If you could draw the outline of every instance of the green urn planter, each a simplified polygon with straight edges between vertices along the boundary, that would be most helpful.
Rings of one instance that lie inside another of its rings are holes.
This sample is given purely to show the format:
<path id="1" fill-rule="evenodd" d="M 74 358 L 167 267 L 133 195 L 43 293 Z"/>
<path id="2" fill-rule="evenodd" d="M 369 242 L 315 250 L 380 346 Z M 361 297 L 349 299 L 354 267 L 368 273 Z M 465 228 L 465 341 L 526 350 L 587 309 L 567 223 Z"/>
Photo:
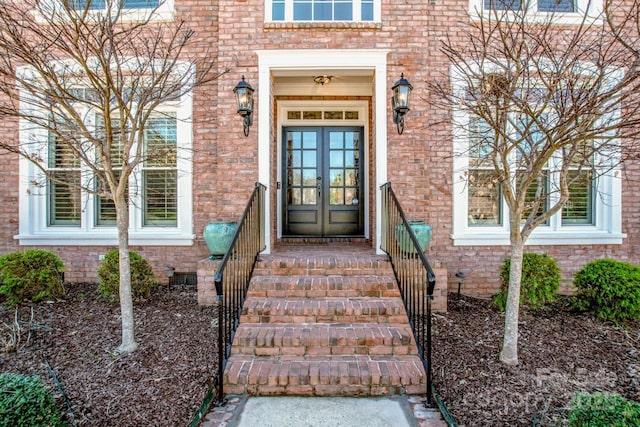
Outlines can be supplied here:
<path id="1" fill-rule="evenodd" d="M 423 253 L 426 250 L 430 241 L 432 233 L 432 227 L 421 220 L 409 220 L 408 222 L 416 237 Z M 410 235 L 403 224 L 399 224 L 396 228 L 396 239 L 401 250 L 406 253 L 415 253 L 415 249 L 411 241 Z"/>
<path id="2" fill-rule="evenodd" d="M 238 223 L 231 221 L 212 221 L 205 226 L 203 234 L 206 243 L 211 255 L 210 258 L 213 259 L 224 256 L 231 244 L 238 227 Z"/>

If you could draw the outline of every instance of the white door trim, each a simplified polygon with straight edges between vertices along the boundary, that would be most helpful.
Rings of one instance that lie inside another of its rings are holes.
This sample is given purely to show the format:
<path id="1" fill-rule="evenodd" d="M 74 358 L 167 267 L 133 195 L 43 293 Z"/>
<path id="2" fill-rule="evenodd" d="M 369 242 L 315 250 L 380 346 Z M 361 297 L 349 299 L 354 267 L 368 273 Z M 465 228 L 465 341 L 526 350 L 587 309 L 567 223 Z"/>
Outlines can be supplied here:
<path id="1" fill-rule="evenodd" d="M 265 201 L 265 240 L 266 248 L 264 253 L 269 253 L 272 245 L 270 197 L 271 193 L 271 173 L 275 165 L 271 164 L 270 150 L 272 138 L 272 111 L 273 99 L 271 75 L 274 70 L 299 70 L 324 68 L 362 70 L 372 70 L 374 78 L 373 87 L 373 145 L 376 157 L 376 174 L 374 182 L 376 194 L 380 186 L 387 181 L 387 61 L 388 49 L 357 49 L 353 50 L 343 49 L 325 49 L 321 50 L 256 50 L 258 58 L 258 84 L 257 88 L 258 98 L 258 180 L 267 186 Z M 375 236 L 377 252 L 382 252 L 379 248 L 381 239 L 381 204 L 380 197 L 376 197 L 375 221 Z"/>

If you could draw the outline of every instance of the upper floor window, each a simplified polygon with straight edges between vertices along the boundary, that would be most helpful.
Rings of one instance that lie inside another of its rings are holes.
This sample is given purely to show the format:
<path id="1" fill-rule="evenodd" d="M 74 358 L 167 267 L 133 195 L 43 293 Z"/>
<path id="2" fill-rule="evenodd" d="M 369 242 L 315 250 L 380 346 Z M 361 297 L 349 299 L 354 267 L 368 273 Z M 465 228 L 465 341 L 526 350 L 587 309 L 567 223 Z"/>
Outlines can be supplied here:
<path id="1" fill-rule="evenodd" d="M 535 21 L 547 21 L 551 15 L 553 23 L 571 23 L 580 24 L 582 16 L 586 16 L 595 19 L 599 18 L 602 11 L 603 4 L 603 0 L 470 0 L 470 12 L 472 16 L 491 16 L 492 12 L 506 13 L 513 12 L 517 12 L 526 13 L 526 18 Z"/>
<path id="2" fill-rule="evenodd" d="M 35 12 L 37 19 L 45 23 L 54 20 L 76 20 L 81 19 L 91 23 L 97 14 L 105 15 L 106 13 L 117 17 L 119 21 L 132 22 L 149 19 L 154 20 L 165 20 L 172 19 L 174 8 L 174 0 L 40 0 Z M 86 8 L 90 13 L 85 17 L 82 13 Z"/>
<path id="3" fill-rule="evenodd" d="M 266 0 L 266 21 L 323 22 L 374 22 L 380 20 L 380 0 Z"/>
<path id="4" fill-rule="evenodd" d="M 507 0 L 484 0 L 484 10 L 518 10 L 524 7 L 540 12 L 577 12 L 577 7 L 576 3 L 581 0 L 539 0 L 535 1 Z"/>
<path id="5" fill-rule="evenodd" d="M 160 4 L 160 0 L 122 0 L 122 9 L 140 9 L 157 8 Z M 92 10 L 105 9 L 107 5 L 107 0 L 74 0 L 73 4 L 76 9 L 83 9 L 87 7 Z"/>

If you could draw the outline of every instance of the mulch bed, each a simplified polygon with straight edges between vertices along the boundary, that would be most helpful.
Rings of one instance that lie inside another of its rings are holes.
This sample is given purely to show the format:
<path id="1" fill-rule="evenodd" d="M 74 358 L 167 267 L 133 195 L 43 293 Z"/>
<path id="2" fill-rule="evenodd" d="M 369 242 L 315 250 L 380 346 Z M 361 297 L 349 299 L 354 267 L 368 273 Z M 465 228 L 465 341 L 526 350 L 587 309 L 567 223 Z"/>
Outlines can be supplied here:
<path id="1" fill-rule="evenodd" d="M 96 285 L 88 284 L 68 284 L 66 299 L 34 307 L 33 322 L 37 324 L 28 346 L 16 352 L 0 352 L 0 371 L 39 375 L 53 390 L 57 390 L 46 362 L 52 367 L 67 395 L 73 411 L 72 421 L 81 426 L 187 426 L 202 403 L 217 367 L 217 317 L 215 307 L 198 307 L 195 289 L 162 287 L 155 290 L 149 298 L 134 305 L 136 336 L 140 348 L 132 354 L 115 355 L 114 351 L 120 343 L 121 336 L 119 306 L 100 300 L 96 294 Z M 0 320 L 6 323 L 13 321 L 14 312 L 0 307 Z M 27 322 L 31 316 L 30 308 L 20 310 L 20 317 Z M 56 391 L 63 407 L 65 402 L 60 392 Z"/>
<path id="2" fill-rule="evenodd" d="M 17 352 L 0 352 L 0 370 L 39 375 L 55 390 L 55 384 L 45 362 L 49 363 L 59 378 L 71 404 L 75 423 L 82 426 L 185 426 L 192 420 L 213 380 L 217 359 L 216 341 L 217 331 L 216 308 L 197 306 L 195 289 L 163 287 L 154 291 L 151 297 L 135 305 L 136 335 L 141 349 L 129 355 L 113 355 L 120 342 L 119 307 L 99 299 L 95 294 L 96 284 L 69 284 L 66 299 L 34 307 L 34 321 L 37 325 L 28 345 Z M 635 324 L 622 329 L 586 314 L 573 313 L 562 300 L 542 311 L 523 311 L 521 316 L 519 350 L 520 365 L 509 368 L 498 361 L 502 338 L 504 316 L 487 302 L 463 296 L 459 302 L 455 297 L 449 300 L 449 313 L 434 315 L 433 373 L 438 393 L 461 426 L 507 426 L 558 425 L 566 415 L 566 409 L 575 391 L 598 391 L 615 392 L 640 402 L 640 326 Z M 14 312 L 0 308 L 0 320 L 9 324 Z M 30 316 L 30 309 L 23 309 L 20 316 L 27 321 Z M 60 392 L 56 392 L 63 407 L 65 403 Z"/>
<path id="3" fill-rule="evenodd" d="M 615 393 L 640 402 L 640 327 L 638 323 L 621 328 L 600 320 L 591 315 L 572 312 L 565 298 L 539 311 L 521 311 L 519 330 L 519 365 L 510 368 L 498 361 L 504 327 L 504 315 L 490 305 L 489 301 L 463 297 L 458 301 L 455 296 L 449 300 L 449 313 L 434 315 L 433 374 L 438 393 L 460 425 L 473 426 L 525 426 L 558 425 L 566 416 L 573 393 L 598 391 Z"/>

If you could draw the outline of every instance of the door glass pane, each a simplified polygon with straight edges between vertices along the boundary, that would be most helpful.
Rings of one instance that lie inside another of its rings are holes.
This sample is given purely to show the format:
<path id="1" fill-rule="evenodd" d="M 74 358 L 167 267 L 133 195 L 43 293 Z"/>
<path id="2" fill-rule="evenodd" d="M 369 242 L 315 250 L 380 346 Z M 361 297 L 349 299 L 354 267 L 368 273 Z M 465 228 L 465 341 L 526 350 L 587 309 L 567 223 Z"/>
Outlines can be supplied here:
<path id="1" fill-rule="evenodd" d="M 288 204 L 293 205 L 300 205 L 302 200 L 301 199 L 301 190 L 298 188 L 289 188 L 287 192 L 287 196 Z"/>
<path id="2" fill-rule="evenodd" d="M 331 168 L 342 167 L 344 166 L 343 151 L 331 151 L 330 154 L 330 165 L 329 165 Z"/>
<path id="3" fill-rule="evenodd" d="M 289 170 L 288 172 L 289 174 L 292 178 L 289 185 L 293 185 L 298 186 L 302 185 L 301 175 L 300 170 Z"/>
<path id="4" fill-rule="evenodd" d="M 345 185 L 350 186 L 357 186 L 358 183 L 357 180 L 358 173 L 357 175 L 357 170 L 352 169 L 346 171 L 346 176 Z"/>
<path id="5" fill-rule="evenodd" d="M 345 166 L 348 167 L 354 167 L 355 165 L 355 152 L 353 151 L 345 151 Z"/>
<path id="6" fill-rule="evenodd" d="M 333 186 L 340 186 L 344 184 L 344 180 L 343 173 L 342 169 L 332 169 L 330 173 L 330 185 Z"/>
<path id="7" fill-rule="evenodd" d="M 355 188 L 348 188 L 346 189 L 345 190 L 345 204 L 348 205 L 354 205 L 358 204 L 357 197 L 357 192 Z"/>
<path id="8" fill-rule="evenodd" d="M 341 188 L 331 188 L 330 191 L 330 204 L 333 205 L 343 205 L 344 203 L 344 190 Z"/>
<path id="9" fill-rule="evenodd" d="M 300 149 L 301 147 L 301 133 L 299 132 L 288 132 L 287 138 L 288 146 L 289 149 Z"/>
<path id="10" fill-rule="evenodd" d="M 306 149 L 315 149 L 317 146 L 317 134 L 314 132 L 305 132 L 303 135 L 303 148 Z"/>
<path id="11" fill-rule="evenodd" d="M 312 186 L 316 185 L 316 180 L 317 176 L 316 169 L 304 169 L 303 172 L 303 182 L 305 186 Z"/>
<path id="12" fill-rule="evenodd" d="M 301 155 L 300 151 L 294 151 L 291 155 L 289 161 L 289 166 L 292 167 L 301 167 L 302 165 L 301 159 Z"/>
<path id="13" fill-rule="evenodd" d="M 316 189 L 314 188 L 304 188 L 303 191 L 303 204 L 306 205 L 315 205 L 316 203 Z"/>
<path id="14" fill-rule="evenodd" d="M 343 134 L 342 132 L 330 132 L 330 149 L 341 149 L 345 146 L 343 144 L 344 139 Z"/>
<path id="15" fill-rule="evenodd" d="M 303 153 L 303 167 L 308 168 L 315 168 L 316 166 L 316 151 L 311 151 L 305 150 Z"/>
<path id="16" fill-rule="evenodd" d="M 357 148 L 357 142 L 358 140 L 357 135 L 359 134 L 352 132 L 345 132 L 345 148 L 348 149 L 352 149 Z"/>

